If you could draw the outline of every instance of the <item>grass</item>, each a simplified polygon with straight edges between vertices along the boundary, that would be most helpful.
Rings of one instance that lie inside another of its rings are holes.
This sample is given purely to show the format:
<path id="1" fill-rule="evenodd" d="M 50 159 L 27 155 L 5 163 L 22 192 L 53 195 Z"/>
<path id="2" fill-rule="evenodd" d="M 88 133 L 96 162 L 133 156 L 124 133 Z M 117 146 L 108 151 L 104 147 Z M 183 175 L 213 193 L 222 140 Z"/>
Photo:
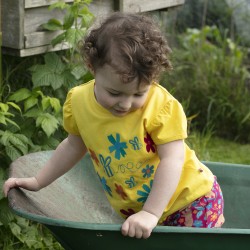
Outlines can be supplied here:
<path id="1" fill-rule="evenodd" d="M 250 150 L 250 144 L 241 144 L 223 139 L 215 137 L 212 137 L 207 144 L 207 150 L 209 158 L 208 160 L 211 161 L 230 163 L 245 164 L 250 165 L 250 154 L 249 156 Z"/>
<path id="2" fill-rule="evenodd" d="M 199 159 L 205 161 L 221 162 L 228 163 L 243 164 L 250 165 L 250 154 L 249 156 L 250 148 L 250 144 L 242 144 L 229 140 L 228 140 L 214 136 L 212 132 L 208 131 L 204 133 L 200 133 L 194 130 L 190 135 L 187 141 L 190 147 L 194 149 Z"/>

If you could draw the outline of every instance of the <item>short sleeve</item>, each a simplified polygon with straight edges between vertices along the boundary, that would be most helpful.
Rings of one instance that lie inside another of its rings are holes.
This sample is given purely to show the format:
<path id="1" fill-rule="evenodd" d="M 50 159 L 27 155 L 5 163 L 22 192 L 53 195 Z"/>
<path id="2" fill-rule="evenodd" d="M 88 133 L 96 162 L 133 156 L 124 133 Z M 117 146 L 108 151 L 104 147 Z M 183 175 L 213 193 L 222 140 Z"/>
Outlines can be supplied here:
<path id="1" fill-rule="evenodd" d="M 66 100 L 63 107 L 63 126 L 64 128 L 69 134 L 78 135 L 80 134 L 76 123 L 72 109 L 72 97 L 74 89 L 74 88 L 68 92 Z"/>
<path id="2" fill-rule="evenodd" d="M 167 143 L 176 140 L 185 139 L 187 136 L 187 120 L 182 106 L 177 100 L 173 98 L 173 99 L 169 100 L 159 111 L 153 119 L 150 124 L 148 132 L 156 145 L 161 144 Z"/>

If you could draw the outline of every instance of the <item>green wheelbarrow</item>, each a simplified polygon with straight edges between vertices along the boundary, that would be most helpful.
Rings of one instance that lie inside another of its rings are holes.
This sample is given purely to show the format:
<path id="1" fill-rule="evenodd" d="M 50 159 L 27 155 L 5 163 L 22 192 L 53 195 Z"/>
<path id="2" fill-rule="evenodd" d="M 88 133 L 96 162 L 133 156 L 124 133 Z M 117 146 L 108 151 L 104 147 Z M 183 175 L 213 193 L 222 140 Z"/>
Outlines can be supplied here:
<path id="1" fill-rule="evenodd" d="M 122 236 L 120 230 L 123 220 L 113 211 L 108 202 L 102 189 L 101 184 L 93 169 L 89 155 L 86 155 L 74 168 L 47 187 L 38 192 L 32 192 L 21 189 L 12 189 L 9 193 L 9 203 L 12 210 L 18 215 L 45 225 L 50 230 L 65 249 L 80 250 L 112 249 L 127 250 L 154 250 L 161 249 L 178 250 L 182 249 L 189 250 L 211 250 L 222 249 L 233 250 L 237 249 L 241 250 L 250 248 L 250 166 L 245 165 L 204 162 L 214 173 L 217 177 L 221 185 L 223 191 L 225 202 L 225 215 L 226 221 L 223 228 L 206 229 L 177 227 L 169 227 L 157 226 L 149 238 L 145 240 L 127 237 Z M 44 164 L 48 160 L 52 153 L 51 151 L 45 151 L 26 155 L 19 158 L 10 165 L 10 177 L 25 177 L 34 175 Z"/>

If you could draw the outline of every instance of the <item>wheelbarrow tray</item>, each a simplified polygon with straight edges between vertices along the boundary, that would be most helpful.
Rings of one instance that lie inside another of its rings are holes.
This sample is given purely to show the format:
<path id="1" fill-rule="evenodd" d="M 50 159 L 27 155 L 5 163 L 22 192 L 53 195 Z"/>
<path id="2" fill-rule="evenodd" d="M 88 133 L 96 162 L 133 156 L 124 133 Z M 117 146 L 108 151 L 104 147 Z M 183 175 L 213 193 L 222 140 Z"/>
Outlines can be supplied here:
<path id="1" fill-rule="evenodd" d="M 18 215 L 31 220 L 41 223 L 51 230 L 55 237 L 65 249 L 83 250 L 105 249 L 134 250 L 177 249 L 203 250 L 220 249 L 249 249 L 250 243 L 250 214 L 249 210 L 250 204 L 250 165 L 231 164 L 211 162 L 204 162 L 213 172 L 217 176 L 223 192 L 225 201 L 225 215 L 226 221 L 223 228 L 202 229 L 198 228 L 158 226 L 154 229 L 150 237 L 146 240 L 127 237 L 122 236 L 120 231 L 123 220 L 114 211 L 110 206 L 106 198 L 99 180 L 93 168 L 89 155 L 86 155 L 74 168 L 47 187 L 37 192 L 32 192 L 22 189 L 12 189 L 9 193 L 9 203 L 12 210 Z M 44 151 L 23 156 L 19 158 L 10 165 L 10 177 L 24 177 L 33 176 L 44 164 L 51 157 L 52 151 Z"/>

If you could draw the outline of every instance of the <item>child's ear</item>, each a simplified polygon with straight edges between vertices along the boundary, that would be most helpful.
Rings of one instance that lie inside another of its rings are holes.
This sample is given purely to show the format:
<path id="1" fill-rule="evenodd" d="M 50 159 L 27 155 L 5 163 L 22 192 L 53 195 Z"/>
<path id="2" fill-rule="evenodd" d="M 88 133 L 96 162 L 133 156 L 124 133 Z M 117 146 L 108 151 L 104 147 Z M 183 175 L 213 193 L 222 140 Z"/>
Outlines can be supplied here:
<path id="1" fill-rule="evenodd" d="M 94 66 L 93 68 L 92 64 L 88 63 L 87 66 L 89 70 L 91 73 L 92 74 L 94 74 Z"/>

